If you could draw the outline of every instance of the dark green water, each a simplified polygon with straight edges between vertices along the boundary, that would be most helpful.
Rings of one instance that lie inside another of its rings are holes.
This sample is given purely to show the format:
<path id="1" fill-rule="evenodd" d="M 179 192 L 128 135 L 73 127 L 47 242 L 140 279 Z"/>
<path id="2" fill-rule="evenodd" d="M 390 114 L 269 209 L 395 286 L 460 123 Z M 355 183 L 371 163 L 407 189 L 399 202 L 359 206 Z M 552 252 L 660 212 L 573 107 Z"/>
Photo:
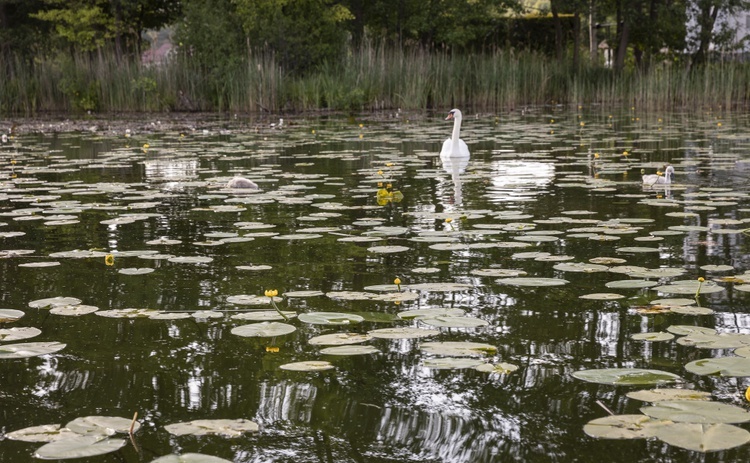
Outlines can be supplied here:
<path id="1" fill-rule="evenodd" d="M 583 433 L 584 423 L 607 414 L 597 400 L 618 414 L 637 413 L 644 403 L 625 397 L 627 392 L 645 388 L 589 384 L 573 378 L 570 373 L 586 368 L 627 367 L 662 369 L 684 377 L 683 387 L 711 392 L 717 401 L 743 406 L 748 379 L 698 376 L 684 370 L 687 361 L 732 353 L 684 347 L 672 341 L 651 343 L 629 339 L 635 333 L 664 330 L 671 325 L 701 325 L 732 333 L 750 333 L 750 294 L 732 289 L 701 296 L 701 304 L 714 310 L 714 315 L 638 314 L 632 308 L 668 296 L 649 289 L 608 289 L 605 283 L 628 277 L 610 272 L 579 273 L 554 270 L 555 262 L 513 257 L 515 253 L 536 251 L 571 256 L 576 263 L 603 256 L 624 258 L 630 266 L 683 268 L 684 276 L 662 280 L 741 275 L 750 268 L 747 236 L 689 230 L 657 241 L 635 240 L 680 224 L 744 229 L 750 221 L 747 116 L 709 112 L 689 114 L 581 113 L 539 108 L 526 114 L 465 116 L 462 133 L 473 158 L 458 175 L 443 167 L 437 154 L 451 126 L 441 118 L 418 115 L 359 119 L 298 119 L 281 130 L 237 120 L 195 123 L 195 128 L 137 130 L 127 139 L 122 130 L 42 135 L 19 135 L 1 147 L 0 233 L 22 231 L 25 235 L 0 237 L 0 308 L 24 310 L 25 316 L 13 325 L 41 328 L 41 336 L 18 342 L 57 341 L 68 345 L 57 353 L 25 359 L 0 359 L 0 433 L 92 415 L 131 417 L 137 411 L 142 426 L 131 443 L 117 452 L 78 461 L 147 462 L 167 453 L 201 452 L 238 462 L 634 462 L 737 462 L 750 460 L 750 445 L 703 455 L 653 440 L 596 440 Z M 341 330 L 361 333 L 389 326 L 419 326 L 416 321 L 365 322 L 347 327 L 313 325 L 294 319 L 295 333 L 277 338 L 242 338 L 229 332 L 244 322 L 229 318 L 244 308 L 226 301 L 232 295 L 263 295 L 264 291 L 364 291 L 370 285 L 390 285 L 397 275 L 403 283 L 465 283 L 472 288 L 457 292 L 420 291 L 418 300 L 401 302 L 336 300 L 326 296 L 287 299 L 279 305 L 299 313 L 324 311 L 391 314 L 416 308 L 453 307 L 490 323 L 485 329 L 446 328 L 428 340 L 370 340 L 380 354 L 343 357 L 323 356 L 308 338 Z M 488 374 L 471 369 L 439 370 L 424 368 L 420 343 L 427 341 L 478 341 L 498 347 L 492 359 L 520 367 L 511 374 Z M 30 301 L 57 296 L 75 297 L 102 310 L 144 308 L 166 311 L 225 310 L 224 318 L 205 320 L 114 319 L 90 314 L 72 318 L 28 307 Z M 262 430 L 239 438 L 171 436 L 163 426 L 182 421 L 217 418 L 254 420 Z M 471 272 L 491 268 L 517 268 L 534 277 L 567 279 L 570 283 L 557 287 L 511 287 Z M 615 241 L 575 236 L 575 229 L 614 219 L 649 219 Z M 0 439 L 0 462 L 30 462 L 39 444 Z M 642 188 L 640 169 L 653 173 L 668 161 L 677 168 L 676 184 L 671 188 Z M 117 255 L 138 250 L 212 258 L 212 262 L 192 264 Z M 263 193 L 239 196 L 220 187 L 236 172 L 258 181 Z M 316 374 L 279 370 L 284 363 L 319 359 L 331 361 L 336 369 Z M 341 242 L 343 235 L 365 235 L 378 225 L 406 229 L 378 242 Z M 377 182 L 390 182 L 405 195 L 402 202 L 377 206 Z M 115 254 L 115 266 L 106 266 L 103 258 L 50 257 L 54 252 L 94 250 Z M 422 237 L 441 230 L 463 247 L 441 251 Z M 333 227 L 308 240 L 280 239 L 253 233 L 297 234 L 310 227 Z M 214 232 L 254 236 L 252 241 L 205 246 Z M 531 230 L 558 232 L 556 241 L 517 241 Z M 615 291 L 627 297 L 613 301 L 583 300 L 580 295 Z M 380 254 L 367 249 L 384 245 L 407 246 L 407 252 Z M 131 223 L 105 224 L 100 222 L 132 214 L 148 214 Z M 476 232 L 510 223 L 526 224 L 494 235 Z M 629 253 L 616 250 L 630 245 L 658 248 L 655 252 Z M 732 265 L 735 271 L 712 273 L 700 269 L 706 265 Z M 146 275 L 124 275 L 117 270 L 146 267 L 156 270 Z M 54 215 L 72 216 L 73 224 L 45 224 Z M 58 261 L 59 267 L 19 267 L 20 263 Z M 273 227 L 242 230 L 240 222 L 259 222 Z M 163 237 L 182 241 L 170 246 L 146 244 Z M 529 248 L 498 247 L 500 242 L 530 243 Z M 694 212 L 692 217 L 666 216 L 667 212 Z M 230 204 L 244 210 L 210 210 Z M 434 274 L 412 272 L 425 267 L 437 269 Z M 265 266 L 269 269 L 243 270 L 236 266 Z"/>

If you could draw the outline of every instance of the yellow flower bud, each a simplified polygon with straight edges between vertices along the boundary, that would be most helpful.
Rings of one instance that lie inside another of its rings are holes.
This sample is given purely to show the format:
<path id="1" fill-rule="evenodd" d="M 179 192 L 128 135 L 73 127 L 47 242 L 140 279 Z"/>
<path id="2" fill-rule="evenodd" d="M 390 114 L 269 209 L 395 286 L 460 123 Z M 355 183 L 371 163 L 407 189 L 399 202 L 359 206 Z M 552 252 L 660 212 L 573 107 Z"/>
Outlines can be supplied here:
<path id="1" fill-rule="evenodd" d="M 400 285 L 401 283 L 401 281 L 398 277 L 394 279 L 394 284 L 396 285 Z"/>
<path id="2" fill-rule="evenodd" d="M 105 257 L 105 265 L 109 266 L 113 266 L 115 261 L 115 258 L 113 254 L 107 254 Z"/>

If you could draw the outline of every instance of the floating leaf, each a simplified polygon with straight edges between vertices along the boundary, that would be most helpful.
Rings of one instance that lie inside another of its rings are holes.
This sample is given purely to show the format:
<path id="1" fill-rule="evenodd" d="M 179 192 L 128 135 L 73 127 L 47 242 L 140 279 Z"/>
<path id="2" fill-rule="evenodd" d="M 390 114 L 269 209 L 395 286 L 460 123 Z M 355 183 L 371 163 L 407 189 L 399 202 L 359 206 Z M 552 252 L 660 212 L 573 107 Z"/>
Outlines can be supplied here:
<path id="1" fill-rule="evenodd" d="M 117 433 L 128 433 L 132 423 L 134 432 L 140 428 L 140 423 L 136 422 L 134 424 L 132 419 L 118 417 L 104 416 L 88 416 L 77 418 L 67 423 L 65 427 L 74 432 L 80 435 L 91 435 L 108 436 Z"/>
<path id="2" fill-rule="evenodd" d="M 418 309 L 399 312 L 398 315 L 401 319 L 408 320 L 430 318 L 445 316 L 461 316 L 466 313 L 461 309 L 455 308 L 428 308 L 426 309 Z"/>
<path id="3" fill-rule="evenodd" d="M 499 363 L 495 364 L 489 363 L 484 363 L 475 367 L 476 371 L 491 373 L 508 374 L 518 370 L 519 367 L 516 365 L 508 363 Z"/>
<path id="4" fill-rule="evenodd" d="M 671 294 L 696 294 L 700 287 L 700 294 L 706 294 L 715 293 L 724 291 L 723 287 L 711 281 L 706 281 L 702 283 L 697 280 L 679 280 L 666 285 L 656 286 L 651 289 L 664 293 Z"/>
<path id="5" fill-rule="evenodd" d="M 555 278 L 530 278 L 519 277 L 515 278 L 503 278 L 495 280 L 495 283 L 514 286 L 531 287 L 547 287 L 564 285 L 570 283 L 567 280 Z"/>
<path id="6" fill-rule="evenodd" d="M 691 306 L 677 306 L 670 308 L 673 313 L 677 313 L 685 315 L 710 315 L 715 312 L 711 309 L 703 307 Z"/>
<path id="7" fill-rule="evenodd" d="M 444 357 L 440 358 L 423 359 L 422 363 L 423 366 L 430 369 L 460 369 L 473 368 L 477 367 L 483 363 L 483 361 L 479 359 L 460 358 L 450 357 Z"/>
<path id="8" fill-rule="evenodd" d="M 625 296 L 620 294 L 614 293 L 594 293 L 580 296 L 578 297 L 582 299 L 595 300 L 606 300 L 604 301 L 615 300 L 625 298 Z"/>
<path id="9" fill-rule="evenodd" d="M 0 309 L 0 323 L 9 323 L 17 321 L 25 315 L 23 311 L 12 309 Z"/>
<path id="10" fill-rule="evenodd" d="M 178 256 L 167 259 L 169 262 L 176 263 L 201 264 L 204 263 L 209 263 L 213 261 L 213 258 L 209 257 L 201 256 Z"/>
<path id="11" fill-rule="evenodd" d="M 436 316 L 438 317 L 422 318 L 420 319 L 423 323 L 438 327 L 461 328 L 474 328 L 487 326 L 490 324 L 485 320 L 471 317 L 451 316 Z"/>
<path id="12" fill-rule="evenodd" d="M 661 388 L 656 388 L 656 389 L 633 391 L 629 392 L 626 394 L 629 398 L 646 402 L 654 402 L 678 400 L 710 400 L 711 394 L 707 392 L 687 389 Z"/>
<path id="13" fill-rule="evenodd" d="M 96 311 L 95 315 L 110 318 L 127 318 L 131 319 L 136 318 L 149 318 L 153 315 L 157 315 L 159 311 L 151 309 L 125 308 L 127 309 L 116 309 L 101 311 Z"/>
<path id="14" fill-rule="evenodd" d="M 678 400 L 676 401 L 661 401 L 652 406 L 644 407 L 640 409 L 643 413 L 654 418 L 671 420 L 677 422 L 700 423 L 741 423 L 750 421 L 750 412 L 740 407 L 732 405 L 709 401 Z"/>
<path id="15" fill-rule="evenodd" d="M 118 269 L 118 273 L 126 275 L 142 275 L 151 273 L 155 271 L 155 269 L 151 268 L 124 268 L 119 270 Z"/>
<path id="16" fill-rule="evenodd" d="M 312 345 L 331 345 L 329 346 L 345 345 L 362 343 L 372 339 L 372 336 L 358 333 L 334 333 L 330 334 L 322 335 L 311 338 L 307 342 Z"/>
<path id="17" fill-rule="evenodd" d="M 348 325 L 362 322 L 364 318 L 358 315 L 335 312 L 312 312 L 310 313 L 304 313 L 299 315 L 299 320 L 310 324 L 331 325 Z"/>
<path id="18" fill-rule="evenodd" d="M 28 343 L 22 343 L 2 345 L 0 347 L 0 359 L 13 359 L 33 357 L 57 352 L 66 347 L 66 344 L 55 342 L 30 342 Z"/>
<path id="19" fill-rule="evenodd" d="M 716 330 L 711 328 L 698 326 L 686 325 L 671 325 L 666 330 L 674 334 L 683 336 L 695 333 L 708 334 L 715 334 L 718 332 Z"/>
<path id="20" fill-rule="evenodd" d="M 47 460 L 81 458 L 101 455 L 116 451 L 125 446 L 126 441 L 122 439 L 113 439 L 95 435 L 90 436 L 82 436 L 50 442 L 36 450 L 33 457 Z"/>
<path id="21" fill-rule="evenodd" d="M 564 263 L 559 263 L 553 266 L 555 270 L 572 272 L 593 273 L 600 272 L 606 272 L 609 268 L 608 266 L 588 263 L 572 262 L 562 262 Z"/>
<path id="22" fill-rule="evenodd" d="M 50 310 L 51 314 L 66 316 L 80 316 L 96 312 L 100 309 L 96 306 L 84 305 L 64 305 L 60 306 L 53 306 Z"/>
<path id="23" fill-rule="evenodd" d="M 27 305 L 31 308 L 37 308 L 46 309 L 50 308 L 54 306 L 77 305 L 83 302 L 79 299 L 71 297 L 54 297 L 52 298 L 48 298 L 32 301 Z"/>
<path id="24" fill-rule="evenodd" d="M 618 439 L 629 439 L 648 438 L 653 436 L 654 429 L 655 425 L 661 425 L 667 421 L 655 420 L 647 416 L 640 414 L 631 414 L 629 415 L 612 415 L 599 418 L 590 421 L 584 426 L 583 431 L 588 435 L 595 438 Z"/>
<path id="25" fill-rule="evenodd" d="M 750 358 L 740 357 L 720 357 L 718 358 L 711 358 L 695 360 L 685 365 L 686 370 L 695 374 L 702 375 L 717 375 L 727 377 L 745 377 L 750 376 Z"/>
<path id="26" fill-rule="evenodd" d="M 580 370 L 572 373 L 572 376 L 580 380 L 602 384 L 619 385 L 635 385 L 658 384 L 671 383 L 681 381 L 681 377 L 665 371 L 633 368 L 607 368 L 603 369 Z"/>
<path id="27" fill-rule="evenodd" d="M 698 452 L 707 452 L 724 450 L 743 445 L 750 441 L 750 432 L 734 425 L 721 423 L 715 424 L 685 423 L 673 423 L 668 425 L 655 428 L 653 436 L 670 445 Z"/>
<path id="28" fill-rule="evenodd" d="M 480 356 L 493 355 L 497 352 L 497 348 L 489 344 L 470 342 L 464 342 L 448 341 L 446 342 L 429 342 L 423 343 L 420 347 L 421 350 L 429 354 L 460 357 L 469 356 Z"/>
<path id="29" fill-rule="evenodd" d="M 0 342 L 5 342 L 14 341 L 32 338 L 41 334 L 41 330 L 37 328 L 33 327 L 15 327 L 11 328 L 0 328 Z"/>
<path id="30" fill-rule="evenodd" d="M 706 334 L 698 332 L 689 334 L 677 340 L 678 345 L 693 346 L 703 349 L 728 349 L 746 346 L 750 346 L 750 334 L 732 333 L 712 333 Z"/>
<path id="31" fill-rule="evenodd" d="M 437 335 L 441 332 L 437 330 L 405 327 L 396 327 L 392 328 L 386 328 L 373 330 L 368 332 L 369 335 L 374 338 L 391 339 L 415 339 Z"/>
<path id="32" fill-rule="evenodd" d="M 605 284 L 606 288 L 629 289 L 638 289 L 649 288 L 658 284 L 658 282 L 645 280 L 619 280 L 611 281 Z"/>
<path id="33" fill-rule="evenodd" d="M 330 362 L 324 361 L 303 361 L 301 362 L 288 363 L 280 366 L 279 368 L 284 370 L 293 371 L 323 371 L 333 369 L 334 367 Z"/>
<path id="34" fill-rule="evenodd" d="M 232 461 L 217 457 L 198 453 L 186 453 L 181 455 L 171 454 L 163 456 L 151 461 L 151 463 L 232 463 Z"/>
<path id="35" fill-rule="evenodd" d="M 61 428 L 60 424 L 54 424 L 50 425 L 43 425 L 28 427 L 5 434 L 8 439 L 27 442 L 51 442 L 76 437 L 80 437 L 80 435 L 66 428 Z"/>
<path id="36" fill-rule="evenodd" d="M 289 334 L 296 331 L 296 327 L 288 324 L 276 322 L 263 322 L 259 323 L 249 324 L 236 327 L 231 330 L 231 333 L 243 337 L 274 337 Z"/>
<path id="37" fill-rule="evenodd" d="M 259 431 L 259 425 L 253 421 L 242 419 L 233 420 L 225 419 L 218 419 L 214 420 L 196 420 L 171 424 L 165 426 L 165 430 L 171 434 L 178 436 L 189 435 L 197 436 L 206 435 L 217 435 L 225 437 L 238 437 L 246 433 Z"/>
<path id="38" fill-rule="evenodd" d="M 674 339 L 675 336 L 673 334 L 665 332 L 649 332 L 645 333 L 638 333 L 631 336 L 633 340 L 649 341 L 653 342 L 664 341 L 668 341 Z"/>
<path id="39" fill-rule="evenodd" d="M 357 355 L 364 355 L 376 353 L 381 353 L 378 349 L 372 346 L 348 345 L 343 346 L 338 346 L 321 349 L 320 353 L 326 355 L 346 356 Z"/>

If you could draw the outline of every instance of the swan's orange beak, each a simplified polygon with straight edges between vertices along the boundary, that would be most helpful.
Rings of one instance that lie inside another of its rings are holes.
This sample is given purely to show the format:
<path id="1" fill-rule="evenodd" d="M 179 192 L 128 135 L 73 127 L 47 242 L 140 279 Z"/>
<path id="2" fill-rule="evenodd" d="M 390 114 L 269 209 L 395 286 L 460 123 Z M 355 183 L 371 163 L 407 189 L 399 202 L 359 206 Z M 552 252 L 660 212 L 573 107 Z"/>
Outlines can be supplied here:
<path id="1" fill-rule="evenodd" d="M 452 118 L 454 117 L 453 113 L 449 113 L 445 119 L 446 120 L 454 119 Z"/>

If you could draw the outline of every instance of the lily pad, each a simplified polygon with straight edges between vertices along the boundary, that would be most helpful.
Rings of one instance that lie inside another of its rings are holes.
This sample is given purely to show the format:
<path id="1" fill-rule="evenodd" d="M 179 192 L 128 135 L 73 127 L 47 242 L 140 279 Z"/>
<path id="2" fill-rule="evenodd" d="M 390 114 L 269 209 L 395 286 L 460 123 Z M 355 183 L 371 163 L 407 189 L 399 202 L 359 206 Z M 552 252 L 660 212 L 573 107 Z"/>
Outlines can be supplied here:
<path id="1" fill-rule="evenodd" d="M 231 331 L 232 334 L 244 337 L 273 337 L 286 335 L 296 331 L 296 327 L 288 324 L 276 322 L 261 322 L 234 327 Z"/>
<path id="2" fill-rule="evenodd" d="M 33 327 L 15 327 L 11 328 L 0 328 L 0 342 L 5 342 L 14 341 L 32 338 L 41 334 L 41 330 L 37 328 Z"/>
<path id="3" fill-rule="evenodd" d="M 49 425 L 43 425 L 28 427 L 7 433 L 5 437 L 12 440 L 28 442 L 50 442 L 77 437 L 81 435 L 63 427 L 58 424 L 51 424 Z"/>
<path id="4" fill-rule="evenodd" d="M 432 336 L 439 334 L 439 330 L 426 329 L 406 327 L 396 327 L 392 328 L 386 328 L 373 330 L 367 333 L 373 338 L 390 339 L 415 339 Z"/>
<path id="5" fill-rule="evenodd" d="M 17 321 L 25 315 L 23 311 L 12 309 L 0 309 L 0 323 L 9 323 Z"/>
<path id="6" fill-rule="evenodd" d="M 123 268 L 118 271 L 118 273 L 126 275 L 142 275 L 151 273 L 155 271 L 155 269 L 151 268 Z"/>
<path id="7" fill-rule="evenodd" d="M 725 377 L 745 377 L 750 376 L 750 358 L 740 357 L 719 357 L 717 358 L 711 358 L 695 360 L 685 365 L 686 370 L 695 374 L 702 375 L 717 375 Z"/>
<path id="8" fill-rule="evenodd" d="M 648 438 L 653 436 L 655 424 L 662 424 L 666 421 L 659 420 L 655 420 L 645 415 L 639 414 L 631 414 L 629 415 L 612 415 L 599 418 L 590 421 L 584 426 L 583 431 L 588 435 L 595 438 L 618 439 L 629 439 Z"/>
<path id="9" fill-rule="evenodd" d="M 638 289 L 649 288 L 658 284 L 658 282 L 645 280 L 632 279 L 634 280 L 619 280 L 611 281 L 605 284 L 605 287 L 609 288 L 624 289 Z"/>
<path id="10" fill-rule="evenodd" d="M 96 312 L 100 309 L 96 306 L 84 305 L 64 305 L 60 306 L 55 306 L 50 309 L 51 314 L 66 316 L 80 316 Z"/>
<path id="11" fill-rule="evenodd" d="M 321 349 L 320 353 L 326 355 L 344 356 L 359 355 L 366 355 L 376 353 L 381 353 L 378 349 L 372 346 L 360 345 L 347 345 L 343 346 L 339 346 L 329 347 Z"/>
<path id="12" fill-rule="evenodd" d="M 512 364 L 503 362 L 495 364 L 489 363 L 484 363 L 479 365 L 475 367 L 476 370 L 482 372 L 491 373 L 508 374 L 518 370 L 519 366 Z"/>
<path id="13" fill-rule="evenodd" d="M 322 335 L 311 338 L 307 342 L 312 345 L 324 345 L 333 346 L 354 344 L 358 344 L 372 339 L 372 336 L 358 333 L 334 333 L 330 334 Z"/>
<path id="14" fill-rule="evenodd" d="M 171 454 L 163 456 L 151 461 L 151 463 L 231 463 L 233 461 L 209 455 L 197 453 L 186 453 L 181 455 Z"/>
<path id="15" fill-rule="evenodd" d="M 506 278 L 496 279 L 494 283 L 514 286 L 531 287 L 547 287 L 564 285 L 570 283 L 567 280 L 555 278 L 542 278 L 520 277 L 515 278 Z"/>
<path id="16" fill-rule="evenodd" d="M 678 382 L 682 380 L 679 376 L 665 371 L 633 368 L 606 368 L 602 369 L 581 370 L 572 373 L 572 376 L 583 381 L 612 385 L 635 385 L 662 384 Z"/>
<path id="17" fill-rule="evenodd" d="M 461 309 L 455 308 L 427 308 L 425 309 L 418 309 L 399 312 L 398 315 L 401 319 L 408 320 L 430 318 L 445 316 L 461 316 L 466 313 Z"/>
<path id="18" fill-rule="evenodd" d="M 57 342 L 30 342 L 28 343 L 20 343 L 4 345 L 0 346 L 0 359 L 13 359 L 33 357 L 57 352 L 66 347 L 66 344 Z"/>
<path id="19" fill-rule="evenodd" d="M 696 294 L 700 287 L 700 293 L 705 294 L 716 293 L 724 291 L 725 288 L 711 281 L 706 281 L 701 284 L 698 280 L 678 280 L 666 285 L 656 286 L 651 289 L 664 293 L 671 294 Z"/>
<path id="20" fill-rule="evenodd" d="M 472 317 L 450 316 L 436 316 L 438 317 L 423 318 L 419 319 L 424 323 L 433 326 L 439 327 L 460 328 L 475 328 L 487 326 L 490 324 L 485 320 Z"/>
<path id="21" fill-rule="evenodd" d="M 750 432 L 734 425 L 721 423 L 715 424 L 687 423 L 673 423 L 668 425 L 655 428 L 653 435 L 667 444 L 678 447 L 698 452 L 707 452 L 724 450 L 743 445 L 750 441 Z"/>
<path id="22" fill-rule="evenodd" d="M 310 324 L 331 325 L 348 325 L 363 322 L 364 318 L 358 315 L 335 312 L 312 312 L 310 313 L 304 313 L 299 315 L 299 320 Z"/>
<path id="23" fill-rule="evenodd" d="M 88 416 L 77 418 L 67 423 L 65 427 L 74 432 L 80 435 L 90 435 L 109 436 L 118 433 L 128 433 L 132 424 L 134 433 L 140 428 L 140 423 L 135 422 L 131 419 L 119 417 L 103 416 Z"/>
<path id="24" fill-rule="evenodd" d="M 422 362 L 422 366 L 431 369 L 458 369 L 475 368 L 484 363 L 479 359 L 448 357 L 442 357 L 440 358 L 434 358 L 424 359 Z"/>
<path id="25" fill-rule="evenodd" d="M 79 299 L 71 297 L 54 297 L 52 298 L 48 298 L 32 301 L 28 303 L 29 308 L 34 308 L 47 309 L 54 306 L 77 305 L 83 302 Z"/>
<path id="26" fill-rule="evenodd" d="M 289 363 L 281 365 L 279 368 L 284 370 L 293 371 L 322 371 L 334 369 L 334 366 L 330 362 L 324 361 L 317 361 L 306 361 Z"/>
<path id="27" fill-rule="evenodd" d="M 252 421 L 243 419 L 232 420 L 226 419 L 217 419 L 215 420 L 196 420 L 171 424 L 165 426 L 165 430 L 171 434 L 178 436 L 189 435 L 197 436 L 208 435 L 218 435 L 224 437 L 237 437 L 249 432 L 258 432 L 259 428 L 258 424 Z"/>
<path id="28" fill-rule="evenodd" d="M 82 436 L 50 442 L 36 450 L 33 457 L 46 460 L 68 459 L 88 457 L 102 455 L 116 451 L 126 445 L 125 439 L 113 439 L 97 435 L 90 436 Z"/>
<path id="29" fill-rule="evenodd" d="M 438 355 L 459 357 L 474 356 L 481 356 L 494 355 L 497 351 L 496 347 L 489 344 L 470 342 L 447 341 L 445 342 L 425 342 L 419 348 L 426 353 Z"/>
<path id="30" fill-rule="evenodd" d="M 742 423 L 750 421 L 750 412 L 740 407 L 732 405 L 711 401 L 677 400 L 675 401 L 664 401 L 658 402 L 651 406 L 643 407 L 640 409 L 642 413 L 657 419 L 664 419 L 677 422 L 698 423 Z"/>
<path id="31" fill-rule="evenodd" d="M 646 402 L 654 402 L 680 400 L 710 400 L 711 394 L 707 392 L 688 389 L 664 388 L 656 388 L 647 390 L 631 391 L 626 394 L 629 398 Z"/>
<path id="32" fill-rule="evenodd" d="M 683 336 L 695 333 L 708 334 L 715 334 L 718 332 L 716 330 L 711 328 L 698 326 L 686 325 L 671 325 L 666 330 L 674 334 Z"/>
<path id="33" fill-rule="evenodd" d="M 284 320 L 284 316 L 288 319 L 297 317 L 297 313 L 293 311 L 281 311 L 282 315 L 275 310 L 270 310 L 268 311 L 258 311 L 246 312 L 233 315 L 231 318 L 236 320 L 255 321 L 279 321 Z"/>
<path id="34" fill-rule="evenodd" d="M 584 295 L 578 297 L 582 299 L 593 300 L 601 300 L 608 301 L 621 299 L 626 297 L 620 294 L 614 293 L 592 293 Z"/>

